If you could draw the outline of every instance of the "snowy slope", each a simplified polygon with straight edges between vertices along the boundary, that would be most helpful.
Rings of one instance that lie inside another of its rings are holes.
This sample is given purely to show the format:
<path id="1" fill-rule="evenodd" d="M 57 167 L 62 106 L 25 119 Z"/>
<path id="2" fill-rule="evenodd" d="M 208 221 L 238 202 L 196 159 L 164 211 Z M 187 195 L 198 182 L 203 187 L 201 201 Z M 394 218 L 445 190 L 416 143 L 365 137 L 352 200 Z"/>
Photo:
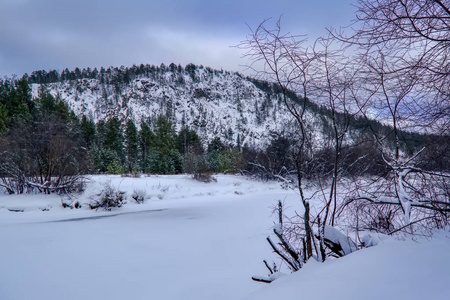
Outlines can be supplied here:
<path id="1" fill-rule="evenodd" d="M 271 132 L 280 132 L 292 127 L 292 118 L 281 101 L 279 95 L 269 89 L 264 90 L 258 87 L 251 81 L 236 73 L 212 70 L 208 68 L 196 67 L 194 75 L 185 71 L 172 71 L 168 69 L 149 74 L 143 74 L 136 76 L 128 82 L 110 82 L 96 78 L 71 80 L 46 84 L 45 86 L 54 96 L 58 96 L 68 102 L 71 109 L 79 116 L 84 115 L 88 116 L 96 121 L 109 118 L 114 115 L 125 121 L 132 118 L 138 126 L 142 120 L 147 120 L 161 114 L 168 116 L 175 124 L 178 131 L 185 123 L 196 131 L 204 140 L 209 141 L 218 136 L 228 143 L 237 144 L 238 134 L 241 145 L 256 146 L 266 145 Z M 308 126 L 314 128 L 319 140 L 323 140 L 321 131 L 323 120 L 309 111 L 308 116 Z M 32 84 L 33 97 L 37 97 L 41 86 L 37 84 Z"/>
<path id="2" fill-rule="evenodd" d="M 432 241 L 421 240 L 417 241 L 396 241 L 392 239 L 386 239 L 379 245 L 358 251 L 337 260 L 330 260 L 322 264 L 312 260 L 305 265 L 303 269 L 291 275 L 277 280 L 242 300 L 305 299 L 326 300 L 330 299 L 339 300 L 361 299 L 368 300 L 390 299 L 405 300 L 425 299 L 442 300 L 450 299 L 450 234 L 446 232 L 439 235 Z"/>

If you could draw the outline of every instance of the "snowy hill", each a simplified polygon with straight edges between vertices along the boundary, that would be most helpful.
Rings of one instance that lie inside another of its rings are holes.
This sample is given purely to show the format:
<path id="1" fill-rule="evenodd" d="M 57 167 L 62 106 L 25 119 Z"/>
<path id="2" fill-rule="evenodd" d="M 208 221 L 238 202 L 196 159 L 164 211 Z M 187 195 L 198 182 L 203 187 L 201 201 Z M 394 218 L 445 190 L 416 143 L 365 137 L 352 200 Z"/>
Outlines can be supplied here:
<path id="1" fill-rule="evenodd" d="M 45 82 L 45 87 L 53 95 L 67 101 L 71 109 L 79 116 L 85 115 L 96 121 L 115 115 L 124 122 L 132 118 L 138 126 L 141 121 L 151 119 L 161 114 L 168 116 L 178 130 L 185 124 L 196 131 L 204 140 L 209 141 L 218 136 L 230 144 L 240 143 L 251 147 L 265 145 L 271 133 L 284 131 L 291 127 L 292 118 L 281 101 L 281 97 L 276 91 L 276 87 L 266 82 L 258 82 L 235 73 L 214 70 L 200 66 L 188 65 L 184 68 L 172 64 L 168 67 L 143 66 L 139 67 L 101 70 L 85 74 L 84 70 L 77 75 L 69 76 L 66 70 L 49 82 Z M 314 129 L 318 141 L 322 140 L 324 119 L 319 117 L 316 112 L 310 111 L 308 115 L 309 120 L 308 124 Z M 42 84 L 34 83 L 32 87 L 33 97 L 37 97 Z M 30 82 L 43 82 L 36 79 L 32 73 Z M 318 109 L 316 105 L 310 104 L 310 108 Z"/>

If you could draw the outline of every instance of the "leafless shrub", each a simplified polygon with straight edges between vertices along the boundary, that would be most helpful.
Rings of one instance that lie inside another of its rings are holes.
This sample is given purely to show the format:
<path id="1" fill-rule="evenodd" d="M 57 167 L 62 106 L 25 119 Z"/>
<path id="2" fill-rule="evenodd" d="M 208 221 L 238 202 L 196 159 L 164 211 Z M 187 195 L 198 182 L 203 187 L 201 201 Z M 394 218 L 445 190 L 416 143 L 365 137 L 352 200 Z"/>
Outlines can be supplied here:
<path id="1" fill-rule="evenodd" d="M 77 200 L 74 200 L 69 198 L 67 199 L 61 199 L 61 204 L 63 208 L 78 209 L 82 207 L 81 203 Z"/>
<path id="2" fill-rule="evenodd" d="M 198 181 L 206 183 L 217 182 L 217 179 L 214 177 L 212 172 L 206 171 L 201 172 L 199 171 L 200 172 L 195 172 L 193 175 L 193 179 L 197 180 Z"/>
<path id="3" fill-rule="evenodd" d="M 445 174 L 436 174 L 412 168 L 410 170 L 404 169 L 397 177 L 395 172 L 374 180 L 360 179 L 354 183 L 354 187 L 348 194 L 345 201 L 339 210 L 339 217 L 344 218 L 346 223 L 351 224 L 356 231 L 369 230 L 391 235 L 396 233 L 411 234 L 422 234 L 431 235 L 433 229 L 439 229 L 444 228 L 450 224 L 450 177 Z"/>
<path id="4" fill-rule="evenodd" d="M 129 173 L 121 174 L 121 177 L 138 178 L 142 177 L 141 176 L 141 173 L 137 171 L 133 171 L 135 172 Z"/>
<path id="5" fill-rule="evenodd" d="M 71 136 L 72 132 L 68 132 L 68 126 L 58 118 L 50 116 L 47 121 L 38 120 L 31 124 L 19 124 L 11 128 L 6 135 L 0 138 L 0 187 L 4 188 L 9 194 L 20 194 L 33 192 L 67 194 L 81 192 L 84 187 L 84 178 L 81 174 L 86 168 L 87 160 L 81 147 L 77 142 L 77 136 Z"/>
<path id="6" fill-rule="evenodd" d="M 258 163 L 248 162 L 249 167 L 249 171 L 241 171 L 241 175 L 242 174 L 256 180 L 267 181 L 278 181 L 282 183 L 284 187 L 289 187 L 293 186 L 296 179 L 296 170 L 291 170 L 284 166 L 277 170 L 271 169 L 264 166 Z"/>
<path id="7" fill-rule="evenodd" d="M 135 201 L 136 203 L 140 204 L 144 203 L 144 202 L 147 198 L 147 194 L 145 190 L 141 189 L 139 190 L 134 190 L 131 196 Z"/>
<path id="8" fill-rule="evenodd" d="M 300 214 L 293 217 L 286 217 L 284 214 L 284 204 L 278 200 L 278 205 L 274 210 L 278 220 L 274 227 L 273 232 L 278 241 L 275 243 L 271 237 L 266 237 L 269 244 L 273 250 L 287 265 L 292 271 L 296 271 L 300 269 L 308 259 L 304 219 Z M 332 256 L 337 257 L 341 257 L 357 250 L 356 245 L 351 238 L 342 233 L 337 229 L 329 225 L 321 226 L 321 220 L 318 218 L 312 222 L 315 232 L 312 241 L 316 259 L 322 260 L 322 256 L 327 257 Z M 260 281 L 261 277 L 255 277 L 254 280 Z M 320 246 L 321 242 L 324 245 Z"/>
<path id="9" fill-rule="evenodd" d="M 124 204 L 125 200 L 125 192 L 121 191 L 116 188 L 112 187 L 111 183 L 107 182 L 104 186 L 104 189 L 98 194 L 94 197 L 89 205 L 91 209 L 96 209 L 102 208 L 109 211 L 113 208 L 120 207 Z"/>
<path id="10" fill-rule="evenodd" d="M 18 165 L 14 161 L 0 163 L 0 188 L 5 189 L 8 194 L 14 194 L 31 193 L 33 192 L 50 194 L 51 193 L 56 193 L 62 195 L 81 193 L 85 187 L 85 180 L 84 176 L 77 174 L 70 175 L 68 174 L 61 174 L 43 179 L 43 177 L 28 173 L 27 173 Z"/>

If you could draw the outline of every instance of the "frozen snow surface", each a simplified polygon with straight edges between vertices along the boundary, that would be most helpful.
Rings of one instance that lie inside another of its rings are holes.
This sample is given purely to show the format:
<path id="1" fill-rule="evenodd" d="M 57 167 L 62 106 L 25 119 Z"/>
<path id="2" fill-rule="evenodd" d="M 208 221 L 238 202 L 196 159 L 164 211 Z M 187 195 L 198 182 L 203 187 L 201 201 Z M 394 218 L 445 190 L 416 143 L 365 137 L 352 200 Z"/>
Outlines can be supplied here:
<path id="1" fill-rule="evenodd" d="M 387 240 L 374 247 L 366 248 L 335 260 L 330 260 L 322 264 L 311 259 L 300 271 L 280 279 L 242 299 L 248 300 L 285 299 L 332 299 L 336 300 L 353 299 L 377 300 L 384 299 L 437 299 L 441 300 L 450 299 L 450 237 L 443 234 L 432 241 L 396 241 L 392 239 Z"/>
<path id="2" fill-rule="evenodd" d="M 0 195 L 0 300 L 35 299 L 175 299 L 378 299 L 450 299 L 450 234 L 442 231 L 434 240 L 397 241 L 381 237 L 377 245 L 322 264 L 310 261 L 297 273 L 280 278 L 269 285 L 251 281 L 252 274 L 267 275 L 262 259 L 279 262 L 264 238 L 271 233 L 276 217 L 271 215 L 273 206 L 281 199 L 289 209 L 299 209 L 298 196 L 292 191 L 282 189 L 277 183 L 253 181 L 240 176 L 228 175 L 217 175 L 217 182 L 208 184 L 195 181 L 186 175 L 125 178 L 118 176 L 92 176 L 84 193 L 75 199 L 84 206 L 80 209 L 62 209 L 60 197 L 55 195 L 26 195 L 16 196 Z M 102 189 L 103 184 L 109 181 L 114 186 L 127 193 L 127 205 L 109 212 L 89 210 L 86 203 Z M 143 204 L 135 204 L 131 198 L 133 190 L 144 190 L 148 200 Z"/>

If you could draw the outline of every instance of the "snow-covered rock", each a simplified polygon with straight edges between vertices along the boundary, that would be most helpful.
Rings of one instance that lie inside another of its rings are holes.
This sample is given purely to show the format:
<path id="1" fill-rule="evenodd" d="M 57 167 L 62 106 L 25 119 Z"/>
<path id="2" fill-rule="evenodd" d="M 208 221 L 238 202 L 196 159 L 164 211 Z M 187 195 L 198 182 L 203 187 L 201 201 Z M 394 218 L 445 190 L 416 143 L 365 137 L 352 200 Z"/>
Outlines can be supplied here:
<path id="1" fill-rule="evenodd" d="M 344 256 L 348 254 L 357 250 L 356 245 L 352 240 L 352 239 L 341 232 L 337 229 L 331 226 L 327 225 L 326 224 L 324 232 L 324 236 L 325 242 L 333 245 L 338 248 L 340 247 L 342 249 L 336 249 L 336 251 L 338 251 L 341 256 Z"/>

